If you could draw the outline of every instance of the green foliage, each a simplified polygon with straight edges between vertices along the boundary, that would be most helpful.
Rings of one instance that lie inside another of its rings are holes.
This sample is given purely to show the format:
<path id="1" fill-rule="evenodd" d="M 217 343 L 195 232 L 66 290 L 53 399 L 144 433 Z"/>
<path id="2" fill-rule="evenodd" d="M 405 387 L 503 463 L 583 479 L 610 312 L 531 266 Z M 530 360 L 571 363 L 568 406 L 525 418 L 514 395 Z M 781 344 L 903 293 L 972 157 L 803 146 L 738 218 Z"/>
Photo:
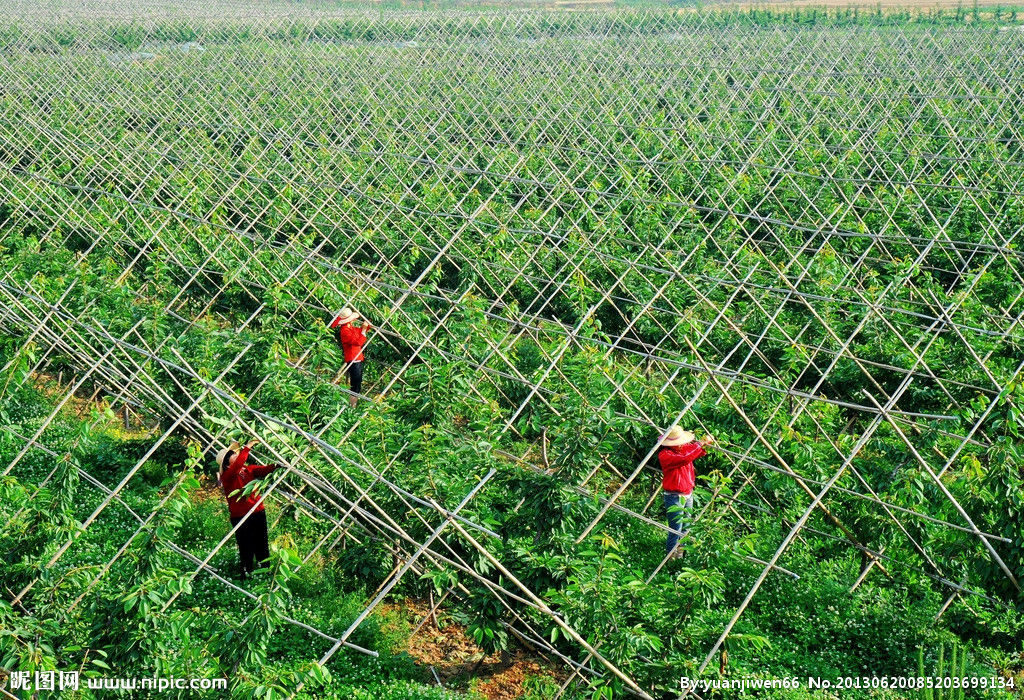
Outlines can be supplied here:
<path id="1" fill-rule="evenodd" d="M 918 647 L 917 662 L 918 678 L 925 679 L 922 688 L 918 689 L 916 696 L 922 700 L 962 700 L 966 695 L 972 677 L 976 678 L 975 672 L 968 673 L 967 649 L 960 646 L 956 641 L 950 647 L 948 661 L 945 656 L 946 648 L 944 643 L 940 643 L 934 668 L 926 670 L 924 647 Z"/>
<path id="2" fill-rule="evenodd" d="M 324 641 L 288 623 L 290 617 L 339 636 L 398 563 L 394 548 L 422 540 L 442 522 L 427 498 L 451 509 L 489 468 L 499 472 L 463 514 L 499 536 L 479 533 L 482 545 L 600 652 L 647 687 L 668 688 L 696 667 L 810 498 L 789 470 L 816 489 L 873 421 L 863 395 L 892 396 L 908 375 L 916 379 L 899 400 L 900 419 L 878 427 L 826 501 L 849 534 L 820 511 L 779 563 L 803 578 L 774 571 L 724 644 L 722 674 L 895 674 L 1002 668 L 1021 650 L 1021 595 L 970 531 L 946 491 L 995 543 L 1012 574 L 1024 581 L 1024 391 L 1018 377 L 1021 282 L 1015 233 L 1024 223 L 1015 166 L 1022 157 L 1015 104 L 990 75 L 1017 44 L 1000 38 L 1006 10 L 879 11 L 753 8 L 545 13 L 299 15 L 284 23 L 96 20 L 81 26 L 0 25 L 6 64 L 26 85 L 50 76 L 56 58 L 81 81 L 71 93 L 1 92 L 4 113 L 33 127 L 7 130 L 0 146 L 0 253 L 11 297 L 42 319 L 59 303 L 72 350 L 126 336 L 148 350 L 115 355 L 141 382 L 132 397 L 148 416 L 186 408 L 238 358 L 222 384 L 236 394 L 204 398 L 188 415 L 222 442 L 250 437 L 234 398 L 284 422 L 259 436 L 275 453 L 297 457 L 337 494 L 290 474 L 267 500 L 275 535 L 273 565 L 246 583 L 253 600 L 195 568 L 178 550 L 210 552 L 228 531 L 226 510 L 209 455 L 193 442 L 198 425 L 179 426 L 86 530 L 80 527 L 106 496 L 89 478 L 113 487 L 152 450 L 156 436 L 123 432 L 109 408 L 84 418 L 65 407 L 26 454 L 16 457 L 54 409 L 53 384 L 88 369 L 67 347 L 44 353 L 36 328 L 5 315 L 0 347 L 0 464 L 19 462 L 0 482 L 0 552 L 12 594 L 32 584 L 20 606 L 0 601 L 0 667 L 61 668 L 231 678 L 234 697 L 284 698 L 301 683 L 305 698 L 447 698 L 402 649 L 408 629 L 369 618 L 351 639 L 382 654 L 371 660 L 342 649 L 325 668 L 313 663 Z M 462 567 L 431 561 L 399 583 L 395 595 L 453 594 L 453 615 L 486 652 L 515 646 L 509 626 L 523 618 L 568 656 L 579 651 L 562 626 L 494 587 L 522 591 L 478 549 L 448 529 L 437 549 Z M 639 468 L 661 429 L 682 414 L 685 424 L 714 432 L 726 450 L 699 461 L 698 511 L 682 561 L 663 562 L 658 469 Z M 348 397 L 332 382 L 342 363 L 322 316 L 355 298 L 380 325 L 367 365 L 368 402 L 340 415 Z M 695 71 L 693 80 L 650 81 L 650 61 L 627 61 L 598 81 L 579 65 L 603 65 L 611 54 L 597 39 Z M 827 30 L 848 43 L 845 72 L 805 69 Z M 846 534 L 891 557 L 852 593 L 862 561 Z M 513 70 L 550 76 L 543 97 L 527 82 L 483 70 L 497 55 Z M 458 85 L 470 88 L 447 117 L 422 96 Z M 948 581 L 984 593 L 933 618 L 950 592 Z M 933 69 L 936 54 L 955 66 L 957 100 Z M 575 541 L 627 478 L 630 485 L 582 543 Z M 210 563 L 231 583 L 232 541 Z M 621 683 L 606 677 L 591 688 L 596 698 L 622 695 Z M 907 435 L 931 468 L 957 455 L 936 478 L 906 449 Z M 524 691 L 534 698 L 552 694 L 550 678 L 535 677 Z M 371 81 L 347 66 L 391 66 Z M 203 53 L 172 52 L 173 42 L 202 42 Z M 950 314 L 937 338 L 930 333 L 936 308 Z M 442 42 L 456 46 L 468 60 L 447 63 Z M 877 497 L 901 514 L 899 527 L 874 501 Z M 102 391 L 95 376 L 73 398 Z M 700 369 L 712 366 L 732 401 Z M 943 368 L 941 385 L 921 367 Z M 339 530 L 330 517 L 352 513 Z M 559 52 L 582 60 L 551 63 Z"/>

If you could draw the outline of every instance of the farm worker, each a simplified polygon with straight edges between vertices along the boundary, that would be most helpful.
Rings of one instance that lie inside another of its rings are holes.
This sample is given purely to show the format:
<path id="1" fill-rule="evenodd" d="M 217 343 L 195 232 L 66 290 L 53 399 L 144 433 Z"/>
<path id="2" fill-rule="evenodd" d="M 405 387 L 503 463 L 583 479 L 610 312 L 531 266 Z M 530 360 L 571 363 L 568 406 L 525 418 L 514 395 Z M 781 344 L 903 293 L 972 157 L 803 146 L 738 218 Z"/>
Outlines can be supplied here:
<path id="1" fill-rule="evenodd" d="M 699 441 L 695 439 L 694 433 L 684 430 L 678 426 L 674 426 L 661 438 L 658 458 L 663 474 L 663 496 L 667 515 L 669 530 L 666 543 L 666 555 L 682 556 L 682 550 L 675 551 L 680 538 L 688 534 L 689 530 L 682 530 L 683 518 L 679 508 L 692 509 L 695 480 L 694 460 L 706 454 L 704 448 L 714 443 L 714 438 L 709 436 Z"/>
<path id="2" fill-rule="evenodd" d="M 350 388 L 353 393 L 349 400 L 352 408 L 356 407 L 361 388 L 364 356 L 362 350 L 367 340 L 366 333 L 372 327 L 367 321 L 360 327 L 352 325 L 360 316 L 357 312 L 346 306 L 334 318 L 329 327 L 336 330 L 336 340 L 343 350 L 344 360 L 348 365 L 347 371 L 349 378 Z"/>
<path id="3" fill-rule="evenodd" d="M 276 464 L 264 466 L 247 464 L 251 448 L 258 441 L 254 440 L 241 449 L 236 441 L 218 453 L 219 482 L 222 486 L 227 500 L 231 524 L 233 528 L 248 514 L 248 518 L 234 531 L 244 577 L 254 569 L 254 559 L 256 567 L 261 567 L 269 556 L 269 547 L 267 521 L 263 503 L 259 502 L 259 495 L 255 493 L 245 496 L 231 494 L 237 490 L 242 489 L 254 479 L 262 479 L 280 466 Z"/>

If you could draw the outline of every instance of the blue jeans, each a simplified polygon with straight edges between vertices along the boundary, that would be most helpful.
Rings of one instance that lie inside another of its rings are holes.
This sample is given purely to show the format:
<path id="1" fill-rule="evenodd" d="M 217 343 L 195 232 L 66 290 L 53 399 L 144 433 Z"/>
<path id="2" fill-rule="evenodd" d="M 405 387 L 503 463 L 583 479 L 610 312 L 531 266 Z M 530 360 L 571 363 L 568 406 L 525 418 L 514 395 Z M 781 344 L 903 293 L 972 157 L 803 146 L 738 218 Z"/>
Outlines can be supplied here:
<path id="1" fill-rule="evenodd" d="M 689 534 L 689 528 L 683 531 L 683 513 L 677 509 L 681 503 L 684 509 L 693 509 L 693 493 L 687 495 L 671 492 L 663 492 L 664 503 L 667 513 L 668 525 L 670 530 L 667 536 L 666 547 L 666 553 L 671 553 L 675 548 L 680 538 Z"/>

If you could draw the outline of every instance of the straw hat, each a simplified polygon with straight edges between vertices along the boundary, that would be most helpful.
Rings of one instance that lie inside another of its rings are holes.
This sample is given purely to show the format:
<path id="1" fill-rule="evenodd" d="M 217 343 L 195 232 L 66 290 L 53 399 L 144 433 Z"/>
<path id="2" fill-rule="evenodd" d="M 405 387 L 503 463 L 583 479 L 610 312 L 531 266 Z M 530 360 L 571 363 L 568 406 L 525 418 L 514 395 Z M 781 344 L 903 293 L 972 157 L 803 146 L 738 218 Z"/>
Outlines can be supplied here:
<path id="1" fill-rule="evenodd" d="M 338 313 L 338 322 L 341 324 L 346 324 L 355 320 L 359 317 L 359 313 L 349 307 L 345 307 Z"/>
<path id="2" fill-rule="evenodd" d="M 661 439 L 661 444 L 665 446 L 676 446 L 686 444 L 694 441 L 696 436 L 693 432 L 687 431 L 678 426 L 673 426 Z"/>

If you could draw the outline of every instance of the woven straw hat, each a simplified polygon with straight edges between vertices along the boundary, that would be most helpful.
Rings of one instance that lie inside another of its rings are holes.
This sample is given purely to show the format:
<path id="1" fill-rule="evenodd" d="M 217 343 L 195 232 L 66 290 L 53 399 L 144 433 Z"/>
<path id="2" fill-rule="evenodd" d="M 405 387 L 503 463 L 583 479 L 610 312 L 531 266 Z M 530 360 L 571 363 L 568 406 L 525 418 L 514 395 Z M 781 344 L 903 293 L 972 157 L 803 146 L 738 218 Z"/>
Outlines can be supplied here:
<path id="1" fill-rule="evenodd" d="M 356 320 L 359 316 L 358 312 L 349 307 L 345 307 L 338 313 L 338 322 L 341 324 L 346 324 Z"/>
<path id="2" fill-rule="evenodd" d="M 694 433 L 683 429 L 678 426 L 673 426 L 661 439 L 661 444 L 665 446 L 676 446 L 686 444 L 694 441 L 696 437 Z"/>

